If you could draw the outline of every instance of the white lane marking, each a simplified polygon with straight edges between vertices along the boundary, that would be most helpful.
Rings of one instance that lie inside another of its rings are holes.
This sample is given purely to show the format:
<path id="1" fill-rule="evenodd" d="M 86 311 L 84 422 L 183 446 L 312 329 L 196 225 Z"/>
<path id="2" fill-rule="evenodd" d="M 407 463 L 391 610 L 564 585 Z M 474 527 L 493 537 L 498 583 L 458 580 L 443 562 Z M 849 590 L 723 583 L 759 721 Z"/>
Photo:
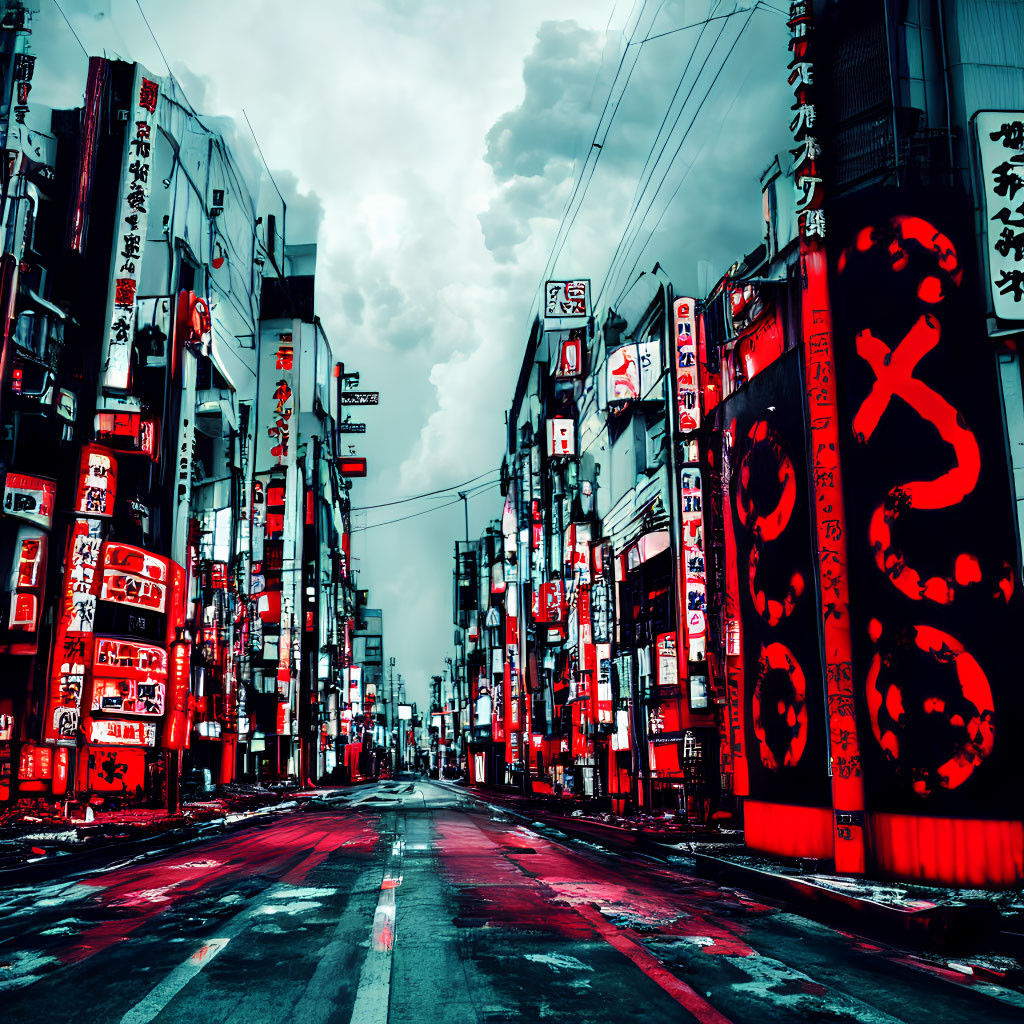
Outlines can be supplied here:
<path id="1" fill-rule="evenodd" d="M 371 928 L 370 946 L 362 967 L 351 1017 L 350 1024 L 386 1024 L 388 1018 L 393 951 L 396 938 L 396 892 L 402 881 L 401 864 L 405 844 L 401 838 L 396 838 L 387 861 Z M 400 820 L 395 827 L 403 830 L 403 824 Z"/>
<path id="2" fill-rule="evenodd" d="M 328 1024 L 336 1019 L 335 1007 L 339 1001 L 339 995 L 348 985 L 349 977 L 338 970 L 338 963 L 353 944 L 353 937 L 362 926 L 368 908 L 367 901 L 380 884 L 380 866 L 376 865 L 363 871 L 351 888 L 349 900 L 336 925 L 332 936 L 320 955 L 319 962 L 300 999 L 291 1012 L 291 1019 L 308 1024 Z"/>
<path id="3" fill-rule="evenodd" d="M 220 931 L 219 937 L 208 939 L 184 962 L 171 970 L 168 975 L 122 1017 L 121 1024 L 149 1024 L 184 987 L 226 946 L 231 939 L 239 935 L 257 916 L 268 912 L 264 900 L 280 900 L 289 898 L 296 888 L 285 883 L 277 883 L 262 894 L 261 902 L 239 912 Z M 282 911 L 288 904 L 270 903 L 271 907 Z"/>
<path id="4" fill-rule="evenodd" d="M 230 935 L 208 940 L 185 961 L 173 970 L 137 1004 L 122 1017 L 121 1024 L 149 1024 L 184 987 L 229 943 Z"/>

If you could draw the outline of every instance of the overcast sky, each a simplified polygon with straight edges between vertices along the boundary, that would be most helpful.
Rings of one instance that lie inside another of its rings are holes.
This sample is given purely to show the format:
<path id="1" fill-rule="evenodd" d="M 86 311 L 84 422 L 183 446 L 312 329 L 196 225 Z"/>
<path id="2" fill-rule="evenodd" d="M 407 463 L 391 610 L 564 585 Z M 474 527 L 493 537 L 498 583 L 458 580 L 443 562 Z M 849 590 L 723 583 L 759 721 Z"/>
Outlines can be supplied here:
<path id="1" fill-rule="evenodd" d="M 361 374 L 361 387 L 381 392 L 380 407 L 366 411 L 367 435 L 353 437 L 353 449 L 369 458 L 370 477 L 353 488 L 354 505 L 370 505 L 455 484 L 498 469 L 504 446 L 504 417 L 519 370 L 538 285 L 570 195 L 597 132 L 601 158 L 588 164 L 589 186 L 551 276 L 589 276 L 597 294 L 640 191 L 641 231 L 600 298 L 602 314 L 635 275 L 661 261 L 679 294 L 702 291 L 761 240 L 759 175 L 778 152 L 785 158 L 789 112 L 785 16 L 761 8 L 682 31 L 672 31 L 735 8 L 728 0 L 474 0 L 141 0 L 175 77 L 199 112 L 250 120 L 287 203 L 290 242 L 318 240 L 317 309 L 339 359 Z M 462 504 L 354 535 L 359 584 L 384 611 L 386 656 L 394 656 L 412 700 L 426 701 L 428 681 L 452 652 L 451 575 L 454 540 L 464 535 Z M 59 0 L 87 51 L 141 61 L 157 74 L 167 71 L 133 0 Z M 81 104 L 86 58 L 52 0 L 42 0 L 34 46 L 39 58 L 34 99 L 55 107 Z M 471 535 L 500 513 L 502 500 L 496 486 L 469 500 Z M 428 502 L 357 513 L 354 525 L 369 526 L 429 507 Z M 649 300 L 646 278 L 622 300 L 624 312 Z M 648 153 L 661 159 L 642 173 Z"/>

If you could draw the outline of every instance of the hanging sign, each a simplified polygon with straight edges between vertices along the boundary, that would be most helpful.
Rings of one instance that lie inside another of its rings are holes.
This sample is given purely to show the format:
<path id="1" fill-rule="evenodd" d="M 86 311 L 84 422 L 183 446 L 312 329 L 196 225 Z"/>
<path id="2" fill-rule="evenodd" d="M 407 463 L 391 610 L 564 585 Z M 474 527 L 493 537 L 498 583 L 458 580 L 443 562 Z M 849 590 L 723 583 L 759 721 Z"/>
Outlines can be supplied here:
<path id="1" fill-rule="evenodd" d="M 588 278 L 564 281 L 546 281 L 544 291 L 544 325 L 547 330 L 569 327 L 591 316 L 590 282 Z"/>
<path id="2" fill-rule="evenodd" d="M 343 422 L 336 425 L 339 433 L 366 433 L 366 423 Z"/>
<path id="3" fill-rule="evenodd" d="M 554 418 L 546 420 L 547 432 L 547 456 L 552 457 L 563 457 L 575 455 L 576 451 L 575 434 L 575 424 L 573 420 L 568 418 Z"/>
<path id="4" fill-rule="evenodd" d="M 339 405 L 375 405 L 379 404 L 379 392 L 366 392 L 342 391 L 338 396 Z"/>

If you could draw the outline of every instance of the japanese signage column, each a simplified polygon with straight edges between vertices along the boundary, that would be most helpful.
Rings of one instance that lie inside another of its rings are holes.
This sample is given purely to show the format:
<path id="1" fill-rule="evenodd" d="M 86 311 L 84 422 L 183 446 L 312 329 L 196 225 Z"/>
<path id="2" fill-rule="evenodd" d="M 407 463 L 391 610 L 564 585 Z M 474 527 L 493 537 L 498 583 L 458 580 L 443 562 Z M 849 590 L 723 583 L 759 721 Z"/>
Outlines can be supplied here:
<path id="1" fill-rule="evenodd" d="M 275 568 L 280 574 L 280 612 L 276 680 L 279 699 L 277 729 L 279 735 L 291 735 L 291 711 L 294 697 L 293 624 L 297 570 L 296 544 L 299 521 L 297 505 L 301 495 L 297 477 L 297 436 L 298 432 L 297 393 L 298 385 L 295 358 L 294 332 L 302 328 L 296 320 L 286 330 L 264 329 L 261 340 L 258 409 L 258 436 L 256 450 L 256 470 L 262 473 L 280 466 L 285 472 L 283 489 L 274 484 L 272 491 L 284 490 L 279 499 L 283 509 L 274 513 L 273 531 L 268 511 L 267 540 L 279 529 L 282 546 L 280 565 L 271 567 L 268 558 L 263 559 L 265 575 Z"/>
<path id="2" fill-rule="evenodd" d="M 107 331 L 103 341 L 100 381 L 101 392 L 125 393 L 129 390 L 137 288 L 140 277 L 147 227 L 153 149 L 157 124 L 156 110 L 160 81 L 136 63 L 131 106 L 125 130 L 117 220 L 114 233 L 107 307 Z"/>
<path id="3" fill-rule="evenodd" d="M 996 353 L 988 342 L 979 294 L 970 198 L 958 189 L 873 189 L 844 198 L 830 213 L 829 228 L 836 240 L 832 289 L 836 312 L 836 356 L 843 383 L 839 398 L 843 467 L 851 500 L 847 506 L 856 711 L 875 866 L 882 872 L 958 885 L 1015 885 L 1021 880 L 1021 777 L 1024 748 L 1020 742 L 1022 631 L 1019 557 Z"/>
<path id="4" fill-rule="evenodd" d="M 811 4 L 804 0 L 790 5 L 791 52 L 789 81 L 794 93 L 794 117 L 790 125 L 796 144 L 793 153 L 799 235 L 802 291 L 802 324 L 815 522 L 818 547 L 818 568 L 830 746 L 836 870 L 847 873 L 865 872 L 864 793 L 860 752 L 855 722 L 847 568 L 847 546 L 839 455 L 835 366 L 829 300 L 822 181 L 819 170 L 821 151 L 813 132 L 816 116 L 811 38 L 812 26 Z"/>
<path id="5" fill-rule="evenodd" d="M 673 317 L 675 337 L 675 368 L 677 425 L 683 451 L 679 485 L 682 545 L 679 578 L 678 668 L 680 685 L 686 688 L 690 710 L 708 711 L 707 674 L 689 671 L 691 663 L 706 662 L 707 594 L 703 530 L 702 491 L 697 432 L 701 424 L 700 387 L 698 376 L 698 345 L 695 300 L 687 296 L 673 301 Z"/>
<path id="6" fill-rule="evenodd" d="M 985 235 L 989 278 L 990 304 L 997 318 L 1009 322 L 1006 327 L 1017 326 L 1024 320 L 1024 112 L 981 112 L 975 117 L 982 183 L 985 200 L 984 206 L 987 228 Z"/>
<path id="7" fill-rule="evenodd" d="M 99 446 L 90 444 L 82 447 L 75 500 L 75 518 L 70 529 L 60 603 L 57 614 L 57 630 L 51 658 L 50 678 L 43 732 L 43 741 L 68 746 L 76 746 L 85 684 L 93 653 L 93 628 L 96 606 L 96 578 L 101 547 L 105 534 L 105 525 L 113 514 L 117 476 L 117 463 L 112 453 Z"/>

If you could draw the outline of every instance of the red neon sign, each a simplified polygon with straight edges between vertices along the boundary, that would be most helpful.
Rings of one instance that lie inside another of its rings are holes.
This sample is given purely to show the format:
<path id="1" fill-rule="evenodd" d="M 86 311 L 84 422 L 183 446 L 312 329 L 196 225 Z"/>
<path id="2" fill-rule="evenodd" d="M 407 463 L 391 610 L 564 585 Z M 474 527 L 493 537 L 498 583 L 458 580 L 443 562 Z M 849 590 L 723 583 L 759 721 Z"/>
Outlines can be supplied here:
<path id="1" fill-rule="evenodd" d="M 75 504 L 75 511 L 84 515 L 101 516 L 108 517 L 112 515 L 116 493 L 117 471 L 117 462 L 113 454 L 107 449 L 97 445 L 87 444 L 82 447 Z"/>
<path id="2" fill-rule="evenodd" d="M 163 732 L 163 745 L 166 749 L 179 751 L 185 747 L 188 728 L 190 662 L 191 645 L 185 641 L 177 641 L 170 646 L 169 657 L 169 675 L 167 699 L 167 712 Z"/>
<path id="3" fill-rule="evenodd" d="M 338 472 L 343 477 L 366 477 L 367 473 L 367 460 L 364 458 L 342 458 L 337 460 Z"/>

